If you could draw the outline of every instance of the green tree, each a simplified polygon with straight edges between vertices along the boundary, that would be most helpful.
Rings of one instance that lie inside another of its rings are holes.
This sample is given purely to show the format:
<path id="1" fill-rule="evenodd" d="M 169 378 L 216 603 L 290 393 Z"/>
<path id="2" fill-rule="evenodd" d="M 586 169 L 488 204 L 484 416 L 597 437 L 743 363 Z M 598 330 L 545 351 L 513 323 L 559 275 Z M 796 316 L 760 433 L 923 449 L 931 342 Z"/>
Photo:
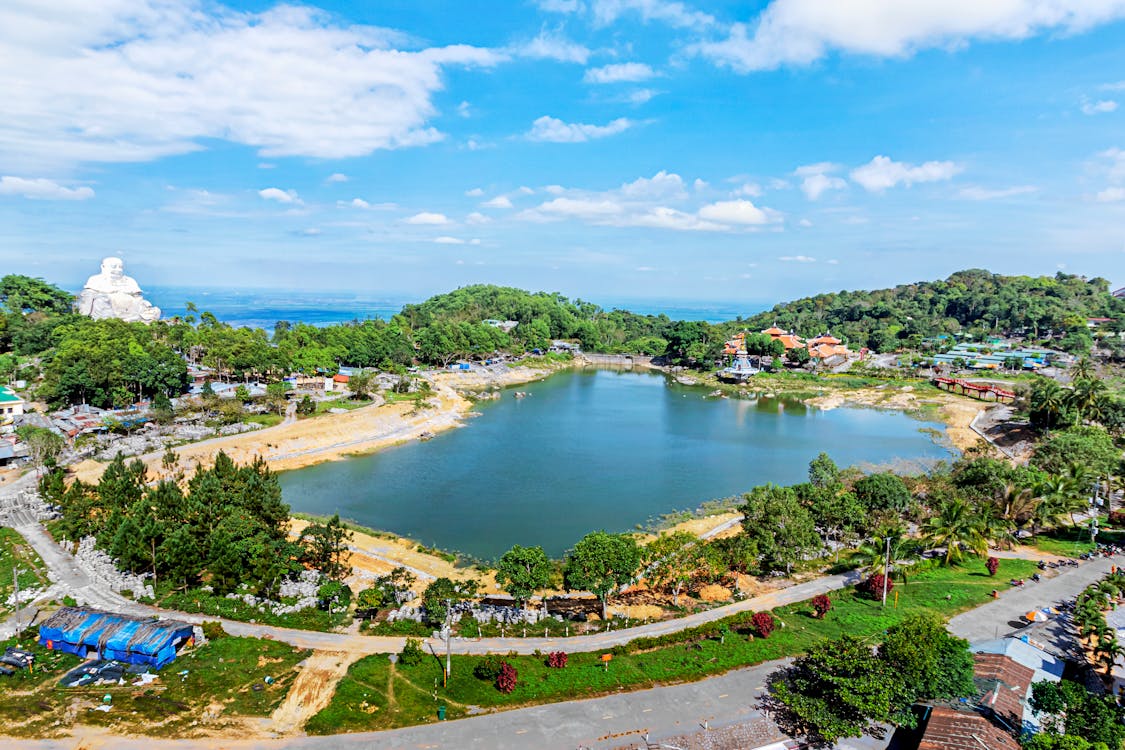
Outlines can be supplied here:
<path id="1" fill-rule="evenodd" d="M 903 513 L 909 506 L 911 501 L 911 494 L 903 481 L 899 476 L 889 473 L 878 473 L 865 476 L 856 482 L 853 489 L 856 495 L 863 505 L 870 510 L 891 510 Z"/>
<path id="2" fill-rule="evenodd" d="M 943 559 L 944 564 L 948 565 L 960 562 L 964 558 L 965 548 L 980 558 L 987 552 L 987 539 L 985 527 L 982 519 L 971 506 L 961 499 L 952 499 L 943 503 L 936 515 L 928 519 L 923 526 L 925 543 L 932 549 L 942 547 L 946 550 Z"/>
<path id="3" fill-rule="evenodd" d="M 290 384 L 284 381 L 279 381 L 267 384 L 266 389 L 266 401 L 270 409 L 276 411 L 280 415 L 284 414 L 288 405 L 288 399 L 287 394 L 293 388 Z"/>
<path id="4" fill-rule="evenodd" d="M 803 506 L 792 488 L 771 485 L 756 487 L 744 496 L 745 503 L 741 508 L 744 517 L 742 522 L 744 533 L 754 541 L 767 568 L 774 569 L 784 567 L 787 573 L 791 571 L 792 564 L 803 559 L 821 547 L 822 541 L 816 531 L 814 520 L 808 510 Z"/>
<path id="5" fill-rule="evenodd" d="M 1032 466 L 1044 471 L 1058 474 L 1065 471 L 1073 464 L 1077 464 L 1089 470 L 1093 476 L 1107 476 L 1117 473 L 1121 454 L 1114 444 L 1113 438 L 1101 427 L 1091 426 L 1080 426 L 1054 433 L 1037 445 L 1030 460 Z"/>
<path id="6" fill-rule="evenodd" d="M 924 700 L 956 698 L 973 695 L 975 691 L 973 680 L 973 661 L 968 642 L 949 634 L 942 619 L 932 612 L 912 616 L 890 629 L 878 652 L 879 656 L 896 677 L 904 691 L 896 698 L 899 706 L 909 706 Z"/>
<path id="7" fill-rule="evenodd" d="M 588 534 L 577 543 L 568 557 L 564 571 L 564 578 L 568 589 L 589 591 L 597 596 L 602 605 L 602 618 L 607 619 L 607 598 L 613 590 L 630 582 L 637 571 L 640 563 L 640 551 L 633 536 L 623 534 L 610 534 L 603 531 L 595 531 Z"/>
<path id="8" fill-rule="evenodd" d="M 353 537 L 352 533 L 341 521 L 337 513 L 325 523 L 311 523 L 303 529 L 298 538 L 298 543 L 303 549 L 302 562 L 320 571 L 327 577 L 334 580 L 342 580 L 351 574 L 351 567 L 347 562 L 350 555 L 349 544 Z"/>
<path id="9" fill-rule="evenodd" d="M 477 581 L 453 581 L 447 578 L 439 577 L 429 584 L 422 595 L 422 605 L 426 614 L 426 621 L 433 626 L 440 626 L 444 625 L 450 605 L 455 602 L 471 598 L 477 594 L 478 586 Z"/>
<path id="10" fill-rule="evenodd" d="M 42 313 L 65 314 L 71 311 L 74 299 L 72 295 L 38 278 L 10 274 L 0 278 L 0 307 L 14 313 Z"/>
<path id="11" fill-rule="evenodd" d="M 870 647 L 858 638 L 845 636 L 812 647 L 806 655 L 799 658 L 770 685 L 774 697 L 786 707 L 804 733 L 828 743 L 836 743 L 840 738 L 860 736 L 874 723 L 906 719 L 895 703 L 902 690 L 900 680 L 889 668 L 887 662 L 877 657 Z"/>
<path id="12" fill-rule="evenodd" d="M 536 590 L 543 588 L 548 584 L 551 572 L 550 560 L 540 546 L 526 547 L 515 545 L 500 558 L 497 564 L 496 577 L 497 583 L 517 601 L 518 605 L 522 607 Z"/>
<path id="13" fill-rule="evenodd" d="M 710 558 L 706 553 L 708 548 L 696 537 L 685 530 L 662 534 L 643 548 L 642 555 L 644 566 L 644 576 L 656 587 L 672 586 L 673 605 L 678 607 L 678 598 L 684 586 L 692 581 L 702 569 L 709 567 Z"/>
<path id="14" fill-rule="evenodd" d="M 1070 680 L 1058 682 L 1041 681 L 1033 684 L 1030 705 L 1033 710 L 1047 714 L 1048 718 L 1044 723 L 1044 734 L 1058 736 L 1063 735 L 1083 738 L 1093 744 L 1102 743 L 1109 748 L 1120 748 L 1125 741 L 1125 709 L 1118 705 L 1113 696 L 1092 694 L 1081 685 Z"/>
<path id="15" fill-rule="evenodd" d="M 808 482 L 818 489 L 824 489 L 836 486 L 840 483 L 840 472 L 839 468 L 827 453 L 822 452 L 810 462 L 808 470 Z"/>
<path id="16" fill-rule="evenodd" d="M 349 378 L 348 387 L 351 392 L 351 397 L 356 400 L 370 400 L 372 391 L 374 384 L 374 374 L 362 371 L 355 371 Z"/>
<path id="17" fill-rule="evenodd" d="M 30 425 L 26 425 L 16 428 L 16 434 L 27 446 L 29 456 L 38 473 L 44 467 L 52 464 L 61 453 L 65 445 L 63 438 L 48 428 Z"/>

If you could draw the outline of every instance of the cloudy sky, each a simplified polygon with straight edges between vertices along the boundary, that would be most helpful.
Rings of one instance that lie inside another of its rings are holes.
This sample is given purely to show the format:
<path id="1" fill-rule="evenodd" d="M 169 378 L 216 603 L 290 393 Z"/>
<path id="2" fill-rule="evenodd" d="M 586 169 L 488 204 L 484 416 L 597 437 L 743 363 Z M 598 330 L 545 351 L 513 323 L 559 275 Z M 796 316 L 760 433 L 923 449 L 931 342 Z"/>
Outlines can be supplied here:
<path id="1" fill-rule="evenodd" d="M 281 5 L 259 0 L 228 4 L 182 0 L 5 0 L 0 6 L 0 273 L 24 272 L 73 287 L 95 270 L 102 255 L 118 254 L 141 284 L 339 289 L 422 296 L 472 282 L 496 282 L 584 297 L 759 300 L 940 277 L 967 266 L 1012 273 L 1082 272 L 1125 284 L 1125 0 L 803 0 L 679 2 L 668 0 L 391 0 Z"/>

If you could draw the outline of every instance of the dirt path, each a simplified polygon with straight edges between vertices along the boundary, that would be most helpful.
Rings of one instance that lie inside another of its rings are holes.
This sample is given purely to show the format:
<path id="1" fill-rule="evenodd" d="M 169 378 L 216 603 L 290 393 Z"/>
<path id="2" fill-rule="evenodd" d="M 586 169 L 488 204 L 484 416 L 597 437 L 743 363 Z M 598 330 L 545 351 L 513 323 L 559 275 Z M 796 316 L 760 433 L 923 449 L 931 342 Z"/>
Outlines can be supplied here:
<path id="1" fill-rule="evenodd" d="M 360 658 L 360 654 L 344 651 L 316 651 L 302 663 L 300 672 L 282 704 L 274 711 L 270 718 L 271 724 L 270 729 L 280 735 L 288 735 L 299 733 L 306 722 L 314 715 L 327 706 L 334 694 L 339 681 L 346 673 L 350 665 Z"/>

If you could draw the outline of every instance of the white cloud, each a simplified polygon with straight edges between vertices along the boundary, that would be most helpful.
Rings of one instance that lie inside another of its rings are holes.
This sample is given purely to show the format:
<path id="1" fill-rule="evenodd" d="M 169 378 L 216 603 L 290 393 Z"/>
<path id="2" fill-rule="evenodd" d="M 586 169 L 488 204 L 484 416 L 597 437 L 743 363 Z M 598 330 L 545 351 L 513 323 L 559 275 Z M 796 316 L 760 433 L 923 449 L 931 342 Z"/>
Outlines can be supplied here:
<path id="1" fill-rule="evenodd" d="M 623 184 L 620 189 L 621 196 L 632 199 L 647 199 L 676 200 L 686 198 L 687 194 L 683 180 L 679 175 L 662 170 L 650 178 L 640 178 L 630 183 Z"/>
<path id="2" fill-rule="evenodd" d="M 530 140 L 565 143 L 576 143 L 609 136 L 623 132 L 631 127 L 634 123 L 626 118 L 618 118 L 602 126 L 582 123 L 567 123 L 559 119 L 548 116 L 544 116 L 535 120 L 527 136 Z"/>
<path id="3" fill-rule="evenodd" d="M 798 167 L 793 174 L 802 179 L 800 188 L 809 200 L 818 200 L 821 195 L 830 190 L 837 190 L 846 189 L 848 183 L 843 179 L 830 174 L 839 169 L 839 165 L 828 162 L 822 162 Z"/>
<path id="4" fill-rule="evenodd" d="M 716 202 L 702 207 L 698 213 L 701 218 L 725 224 L 748 225 L 765 225 L 780 220 L 780 215 L 774 211 L 757 207 L 750 200 L 733 200 Z"/>
<path id="5" fill-rule="evenodd" d="M 39 200 L 86 200 L 94 197 L 95 193 L 93 189 L 87 186 L 72 188 L 65 187 L 51 180 L 43 178 L 34 178 L 30 179 L 12 176 L 1 176 L 0 181 L 0 195 L 10 195 Z"/>
<path id="6" fill-rule="evenodd" d="M 1099 90 L 1114 91 L 1125 91 L 1125 81 L 1119 81 L 1117 82 L 1109 83 L 1099 86 Z"/>
<path id="7" fill-rule="evenodd" d="M 484 190 L 478 187 L 465 191 L 465 195 L 469 197 L 479 197 L 484 195 Z"/>
<path id="8" fill-rule="evenodd" d="M 416 225 L 444 225 L 450 223 L 448 217 L 441 213 L 427 212 L 421 212 L 405 219 L 405 223 Z"/>
<path id="9" fill-rule="evenodd" d="M 540 9 L 548 12 L 565 13 L 576 13 L 584 7 L 580 0 L 537 0 L 537 4 Z"/>
<path id="10" fill-rule="evenodd" d="M 482 203 L 482 206 L 490 208 L 509 209 L 513 208 L 513 204 L 508 196 L 500 195 Z"/>
<path id="11" fill-rule="evenodd" d="M 750 183 L 748 182 L 735 189 L 732 194 L 737 197 L 747 197 L 754 198 L 759 197 L 764 193 L 760 185 L 756 183 Z"/>
<path id="12" fill-rule="evenodd" d="M 352 200 L 348 205 L 356 208 L 367 209 L 371 208 L 370 203 L 362 199 L 357 197 Z"/>
<path id="13" fill-rule="evenodd" d="M 537 213 L 550 216 L 579 218 L 584 219 L 603 219 L 607 217 L 623 213 L 624 209 L 618 202 L 604 198 L 596 199 L 581 199 L 562 197 L 545 202 L 535 209 Z"/>
<path id="14" fill-rule="evenodd" d="M 996 199 L 1000 199 L 1037 192 L 1038 187 L 1029 185 L 1023 185 L 997 189 L 989 189 L 977 186 L 971 186 L 961 189 L 958 193 L 958 197 L 965 199 L 979 201 L 984 201 Z"/>
<path id="15" fill-rule="evenodd" d="M 1125 187 L 1110 187 L 1098 192 L 1095 199 L 1099 202 L 1114 202 L 1125 201 Z"/>
<path id="16" fill-rule="evenodd" d="M 1112 112 L 1116 111 L 1118 107 L 1118 103 L 1113 100 L 1100 100 L 1095 102 L 1084 101 L 1080 108 L 1084 115 L 1093 115 Z"/>
<path id="17" fill-rule="evenodd" d="M 751 24 L 735 23 L 724 40 L 699 44 L 695 49 L 708 58 L 740 72 L 775 68 L 783 65 L 812 63 L 834 51 L 888 57 L 908 56 L 923 48 L 960 46 L 974 39 L 1023 39 L 1050 30 L 1077 32 L 1125 17 L 1125 0 L 909 0 L 853 0 L 849 2 L 825 2 L 821 0 L 773 0 Z"/>
<path id="18" fill-rule="evenodd" d="M 285 204 L 295 204 L 300 205 L 302 202 L 295 190 L 284 190 L 274 187 L 258 190 L 259 196 L 266 200 L 270 200 Z"/>
<path id="19" fill-rule="evenodd" d="M 330 175 L 326 180 L 327 183 L 343 183 L 348 181 L 349 177 L 345 174 L 337 172 Z"/>
<path id="20" fill-rule="evenodd" d="M 300 232 L 300 235 L 309 237 L 313 237 L 318 236 L 322 234 L 322 230 L 316 227 L 311 227 L 305 229 Z"/>
<path id="21" fill-rule="evenodd" d="M 917 166 L 906 163 L 894 161 L 885 156 L 880 155 L 873 158 L 871 162 L 855 169 L 850 173 L 851 179 L 869 191 L 879 193 L 901 184 L 908 186 L 916 183 L 920 183 L 949 180 L 963 169 L 952 161 L 929 161 Z"/>
<path id="22" fill-rule="evenodd" d="M 1121 182 L 1125 182 L 1125 149 L 1114 147 L 1098 153 L 1098 156 L 1106 162 L 1102 165 L 1102 170 L 1106 173 L 1111 182 L 1117 183 Z"/>
<path id="23" fill-rule="evenodd" d="M 807 219 L 801 219 L 798 223 L 800 227 L 807 228 L 812 227 L 813 223 Z"/>
<path id="24" fill-rule="evenodd" d="M 627 103 L 635 105 L 640 105 L 646 103 L 659 94 L 661 92 L 648 88 L 642 88 L 630 92 L 625 95 L 622 100 Z"/>
<path id="25" fill-rule="evenodd" d="M 591 0 L 595 22 L 600 25 L 608 25 L 624 15 L 634 12 L 640 15 L 644 22 L 657 21 L 673 27 L 700 29 L 712 25 L 716 20 L 708 14 L 693 9 L 683 3 L 670 0 Z"/>
<path id="26" fill-rule="evenodd" d="M 589 48 L 568 39 L 559 32 L 552 32 L 545 29 L 537 36 L 531 40 L 510 48 L 513 55 L 531 59 L 547 59 L 562 62 L 585 64 L 591 54 Z"/>
<path id="27" fill-rule="evenodd" d="M 507 58 L 502 52 L 462 45 L 405 51 L 402 34 L 370 26 L 343 25 L 323 11 L 304 6 L 280 5 L 261 13 L 240 12 L 198 0 L 108 0 L 96 2 L 0 3 L 0 90 L 5 92 L 4 117 L 0 119 L 0 165 L 144 161 L 203 149 L 205 139 L 219 139 L 255 148 L 263 156 L 355 157 L 378 150 L 423 145 L 443 137 L 427 123 L 436 112 L 432 96 L 443 87 L 443 70 L 449 66 L 492 66 Z"/>
<path id="28" fill-rule="evenodd" d="M 460 245 L 465 244 L 465 240 L 450 236 L 440 236 L 433 239 L 433 242 L 439 244 L 449 244 Z"/>
<path id="29" fill-rule="evenodd" d="M 520 195 L 532 195 L 535 191 L 531 187 L 527 186 L 520 186 L 515 192 Z"/>
<path id="30" fill-rule="evenodd" d="M 625 82 L 639 82 L 651 79 L 656 74 L 649 65 L 643 63 L 630 62 L 626 63 L 612 64 L 587 70 L 584 76 L 584 83 L 607 84 Z"/>
<path id="31" fill-rule="evenodd" d="M 797 255 L 795 256 L 782 256 L 778 258 L 779 261 L 786 262 L 809 263 L 817 262 L 815 258 L 803 255 Z"/>
<path id="32" fill-rule="evenodd" d="M 479 225 L 489 223 L 493 220 L 491 218 L 479 212 L 472 212 L 466 216 L 466 223 L 473 225 Z"/>
<path id="33" fill-rule="evenodd" d="M 471 104 L 467 101 L 463 101 L 458 104 L 456 111 L 461 118 L 467 118 L 472 116 L 472 109 Z"/>

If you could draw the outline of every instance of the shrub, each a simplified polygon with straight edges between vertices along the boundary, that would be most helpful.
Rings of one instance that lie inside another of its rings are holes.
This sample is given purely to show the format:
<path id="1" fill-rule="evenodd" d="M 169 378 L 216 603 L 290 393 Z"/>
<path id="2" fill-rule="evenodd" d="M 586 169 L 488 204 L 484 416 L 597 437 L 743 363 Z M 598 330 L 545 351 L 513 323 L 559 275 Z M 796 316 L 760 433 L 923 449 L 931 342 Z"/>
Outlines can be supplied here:
<path id="1" fill-rule="evenodd" d="M 425 653 L 422 647 L 420 639 L 414 638 L 407 638 L 403 649 L 400 655 L 399 660 L 403 665 L 410 666 L 421 663 L 425 658 Z"/>
<path id="2" fill-rule="evenodd" d="M 498 655 L 487 655 L 475 666 L 473 672 L 474 676 L 481 680 L 490 682 L 497 680 L 502 668 L 506 662 Z"/>
<path id="3" fill-rule="evenodd" d="M 222 623 L 218 621 L 204 621 L 201 626 L 205 639 L 211 641 L 220 639 L 227 636 L 227 634 L 223 627 Z"/>
<path id="4" fill-rule="evenodd" d="M 518 678 L 518 671 L 508 663 L 504 662 L 501 666 L 496 681 L 496 686 L 499 691 L 506 694 L 512 693 L 517 684 Z"/>
<path id="5" fill-rule="evenodd" d="M 768 638 L 770 634 L 775 628 L 775 619 L 770 613 L 764 612 L 759 612 L 754 614 L 753 621 L 755 627 L 762 638 Z"/>
<path id="6" fill-rule="evenodd" d="M 567 666 L 568 656 L 566 652 L 557 651 L 559 652 L 549 652 L 547 660 L 547 666 L 551 668 L 564 668 Z"/>
<path id="7" fill-rule="evenodd" d="M 986 567 L 988 571 L 990 576 L 995 576 L 999 567 L 1000 562 L 998 558 L 991 556 L 986 560 Z"/>
<path id="8" fill-rule="evenodd" d="M 816 616 L 819 619 L 823 619 L 833 606 L 830 599 L 826 594 L 821 594 L 814 597 L 811 602 Z"/>
<path id="9" fill-rule="evenodd" d="M 1118 527 L 1125 527 L 1125 511 L 1111 511 L 1108 515 L 1108 523 L 1113 526 Z"/>
<path id="10" fill-rule="evenodd" d="M 893 580 L 881 574 L 876 574 L 869 577 L 858 586 L 860 592 L 868 598 L 877 600 L 882 598 L 885 586 L 888 594 L 893 590 L 894 584 Z"/>

